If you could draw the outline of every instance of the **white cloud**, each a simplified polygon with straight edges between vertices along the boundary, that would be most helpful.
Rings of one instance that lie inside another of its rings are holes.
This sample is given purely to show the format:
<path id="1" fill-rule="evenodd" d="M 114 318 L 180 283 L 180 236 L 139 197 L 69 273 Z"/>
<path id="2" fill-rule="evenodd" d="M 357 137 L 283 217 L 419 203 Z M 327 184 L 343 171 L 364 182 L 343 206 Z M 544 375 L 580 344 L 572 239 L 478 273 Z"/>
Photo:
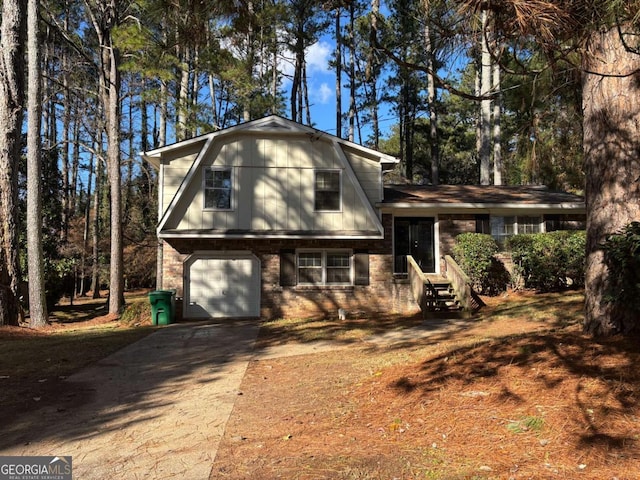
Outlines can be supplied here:
<path id="1" fill-rule="evenodd" d="M 334 90 L 329 87 L 327 83 L 323 82 L 318 89 L 313 89 L 312 94 L 313 92 L 313 99 L 314 103 L 327 104 L 332 99 L 334 94 Z"/>
<path id="2" fill-rule="evenodd" d="M 329 62 L 331 54 L 333 50 L 330 44 L 325 41 L 319 41 L 310 46 L 306 49 L 305 56 L 307 67 L 307 74 L 310 76 L 314 75 L 331 74 L 329 67 Z M 284 73 L 285 77 L 293 77 L 295 56 L 290 50 L 285 50 L 282 55 L 279 65 L 279 69 Z"/>
<path id="3" fill-rule="evenodd" d="M 332 52 L 332 48 L 328 42 L 320 41 L 308 47 L 306 51 L 306 58 L 308 73 L 330 73 L 329 66 L 329 60 Z"/>

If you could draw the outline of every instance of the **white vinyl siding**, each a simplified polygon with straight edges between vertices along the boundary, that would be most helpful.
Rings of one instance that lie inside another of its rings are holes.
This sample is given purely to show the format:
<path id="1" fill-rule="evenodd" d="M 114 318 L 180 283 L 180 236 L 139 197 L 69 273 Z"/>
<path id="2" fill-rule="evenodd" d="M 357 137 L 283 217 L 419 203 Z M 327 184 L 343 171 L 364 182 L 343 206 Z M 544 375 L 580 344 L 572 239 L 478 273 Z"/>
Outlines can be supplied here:
<path id="1" fill-rule="evenodd" d="M 365 204 L 367 197 L 358 194 L 358 185 L 354 184 L 334 148 L 328 143 L 321 141 L 312 142 L 307 139 L 292 138 L 285 141 L 277 138 L 232 136 L 223 140 L 211 149 L 211 156 L 207 158 L 181 198 L 165 228 L 181 230 L 206 230 L 210 229 L 260 231 L 377 231 L 379 220 L 371 210 L 371 205 Z M 210 168 L 232 169 L 231 209 L 205 208 L 205 172 Z M 340 177 L 339 190 L 327 195 L 337 194 L 339 209 L 316 211 L 315 206 L 315 190 L 316 172 L 329 172 Z M 359 161 L 369 167 L 368 163 Z"/>

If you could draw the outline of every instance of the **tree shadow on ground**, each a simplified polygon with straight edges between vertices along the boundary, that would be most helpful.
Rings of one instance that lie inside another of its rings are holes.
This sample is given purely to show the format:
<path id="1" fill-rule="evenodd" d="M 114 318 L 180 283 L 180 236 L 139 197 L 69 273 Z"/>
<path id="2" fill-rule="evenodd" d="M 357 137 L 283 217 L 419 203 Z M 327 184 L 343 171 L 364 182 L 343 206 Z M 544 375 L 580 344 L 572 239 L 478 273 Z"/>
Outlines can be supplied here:
<path id="1" fill-rule="evenodd" d="M 488 389 L 498 396 L 499 403 L 511 402 L 517 405 L 545 405 L 547 409 L 554 409 L 556 403 L 564 409 L 564 429 L 573 431 L 572 440 L 577 448 L 591 448 L 604 457 L 612 452 L 638 448 L 638 430 L 630 427 L 629 419 L 637 418 L 640 411 L 636 397 L 640 387 L 640 371 L 637 367 L 640 357 L 640 338 L 617 338 L 598 339 L 582 334 L 573 328 L 569 329 L 511 335 L 452 348 L 396 375 L 387 386 L 401 396 L 418 394 L 423 397 L 429 397 L 455 384 L 462 389 Z"/>
<path id="2" fill-rule="evenodd" d="M 50 321 L 53 323 L 78 323 L 93 320 L 108 313 L 104 298 L 100 302 L 84 303 L 78 303 L 71 305 L 57 305 L 50 311 Z"/>
<path id="3" fill-rule="evenodd" d="M 523 324 L 522 329 L 531 329 L 531 324 L 543 330 L 562 328 L 582 321 L 583 295 L 579 292 L 574 292 L 537 295 L 532 292 L 526 292 L 490 298 L 486 298 L 488 305 L 471 315 L 461 315 L 457 313 L 438 312 L 418 313 L 410 316 L 389 314 L 370 314 L 344 320 L 330 319 L 282 319 L 262 322 L 258 342 L 259 349 L 291 342 L 306 343 L 322 341 L 329 341 L 344 345 L 349 345 L 359 342 L 379 339 L 390 348 L 403 349 L 421 342 L 435 343 L 449 341 L 465 335 L 482 336 L 485 329 L 489 337 L 495 334 L 490 331 L 493 324 L 503 325 L 505 320 L 513 320 L 515 330 L 518 324 Z M 494 335 L 498 336 L 502 333 L 498 332 Z"/>
<path id="4" fill-rule="evenodd" d="M 175 409 L 174 402 L 190 396 L 195 409 L 199 408 L 199 386 L 210 388 L 208 395 L 216 391 L 215 382 L 226 382 L 227 372 L 238 358 L 245 361 L 253 347 L 257 329 L 254 321 L 202 322 L 174 325 L 159 329 L 149 336 L 68 377 L 53 375 L 40 377 L 45 382 L 41 398 L 24 398 L 24 408 L 19 411 L 12 410 L 10 415 L 4 410 L 1 420 L 3 434 L 0 438 L 0 448 L 30 452 L 44 441 L 59 444 L 97 437 L 151 421 L 155 422 L 154 428 L 159 428 L 156 421 L 164 421 L 167 409 Z M 76 335 L 78 344 L 82 345 L 84 332 Z M 53 336 L 44 339 L 45 343 L 59 341 Z M 166 430 L 169 439 L 173 431 Z M 113 334 L 126 334 L 125 330 Z"/>

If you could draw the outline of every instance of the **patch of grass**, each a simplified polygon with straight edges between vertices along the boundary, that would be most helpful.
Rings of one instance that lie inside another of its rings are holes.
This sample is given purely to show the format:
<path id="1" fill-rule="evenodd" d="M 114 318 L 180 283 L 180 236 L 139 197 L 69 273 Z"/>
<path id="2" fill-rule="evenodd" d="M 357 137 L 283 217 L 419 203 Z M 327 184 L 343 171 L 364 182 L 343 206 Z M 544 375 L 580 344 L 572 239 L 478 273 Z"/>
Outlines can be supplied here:
<path id="1" fill-rule="evenodd" d="M 515 420 L 511 421 L 507 424 L 507 428 L 510 432 L 518 434 L 528 432 L 528 431 L 539 432 L 541 431 L 544 425 L 544 418 L 537 416 L 522 416 L 519 420 Z"/>
<path id="2" fill-rule="evenodd" d="M 126 325 L 132 325 L 136 326 L 143 325 L 151 325 L 152 314 L 151 307 L 148 298 L 136 299 L 127 304 L 121 316 L 120 321 Z"/>
<path id="3" fill-rule="evenodd" d="M 540 322 L 548 324 L 550 327 L 561 328 L 583 321 L 584 292 L 580 291 L 565 291 L 565 292 L 540 295 L 531 292 L 517 293 L 510 293 L 506 298 L 517 296 L 518 302 L 506 301 L 503 296 L 487 298 L 487 302 L 492 307 L 480 310 L 479 317 L 496 322 L 503 319 L 516 317 L 531 322 Z"/>
<path id="4" fill-rule="evenodd" d="M 14 335 L 8 338 L 2 338 L 2 347 L 0 351 L 0 375 L 16 377 L 67 375 L 114 352 L 123 347 L 147 335 L 153 331 L 149 328 L 129 329 L 120 327 L 116 321 L 88 328 L 63 330 L 40 335 L 30 335 L 26 336 Z"/>
<path id="5" fill-rule="evenodd" d="M 123 328 L 119 322 L 109 322 L 82 328 L 67 328 L 55 331 L 35 332 L 27 328 L 11 331 L 11 335 L 0 329 L 0 402 L 7 413 L 25 408 L 25 400 L 34 397 L 45 397 L 47 392 L 54 391 L 57 385 L 66 377 L 151 333 L 153 328 Z"/>

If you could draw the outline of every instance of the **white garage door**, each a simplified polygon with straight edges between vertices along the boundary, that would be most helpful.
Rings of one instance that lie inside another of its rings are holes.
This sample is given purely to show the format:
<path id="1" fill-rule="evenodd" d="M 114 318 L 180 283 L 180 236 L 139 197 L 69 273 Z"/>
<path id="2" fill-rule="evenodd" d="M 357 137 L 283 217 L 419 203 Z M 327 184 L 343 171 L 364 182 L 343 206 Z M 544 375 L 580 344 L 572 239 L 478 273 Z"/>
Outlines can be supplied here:
<path id="1" fill-rule="evenodd" d="M 188 286 L 185 297 L 185 314 L 186 318 L 253 317 L 259 316 L 260 298 L 259 260 L 252 256 L 235 257 L 193 257 L 187 262 L 188 274 L 187 280 Z"/>

